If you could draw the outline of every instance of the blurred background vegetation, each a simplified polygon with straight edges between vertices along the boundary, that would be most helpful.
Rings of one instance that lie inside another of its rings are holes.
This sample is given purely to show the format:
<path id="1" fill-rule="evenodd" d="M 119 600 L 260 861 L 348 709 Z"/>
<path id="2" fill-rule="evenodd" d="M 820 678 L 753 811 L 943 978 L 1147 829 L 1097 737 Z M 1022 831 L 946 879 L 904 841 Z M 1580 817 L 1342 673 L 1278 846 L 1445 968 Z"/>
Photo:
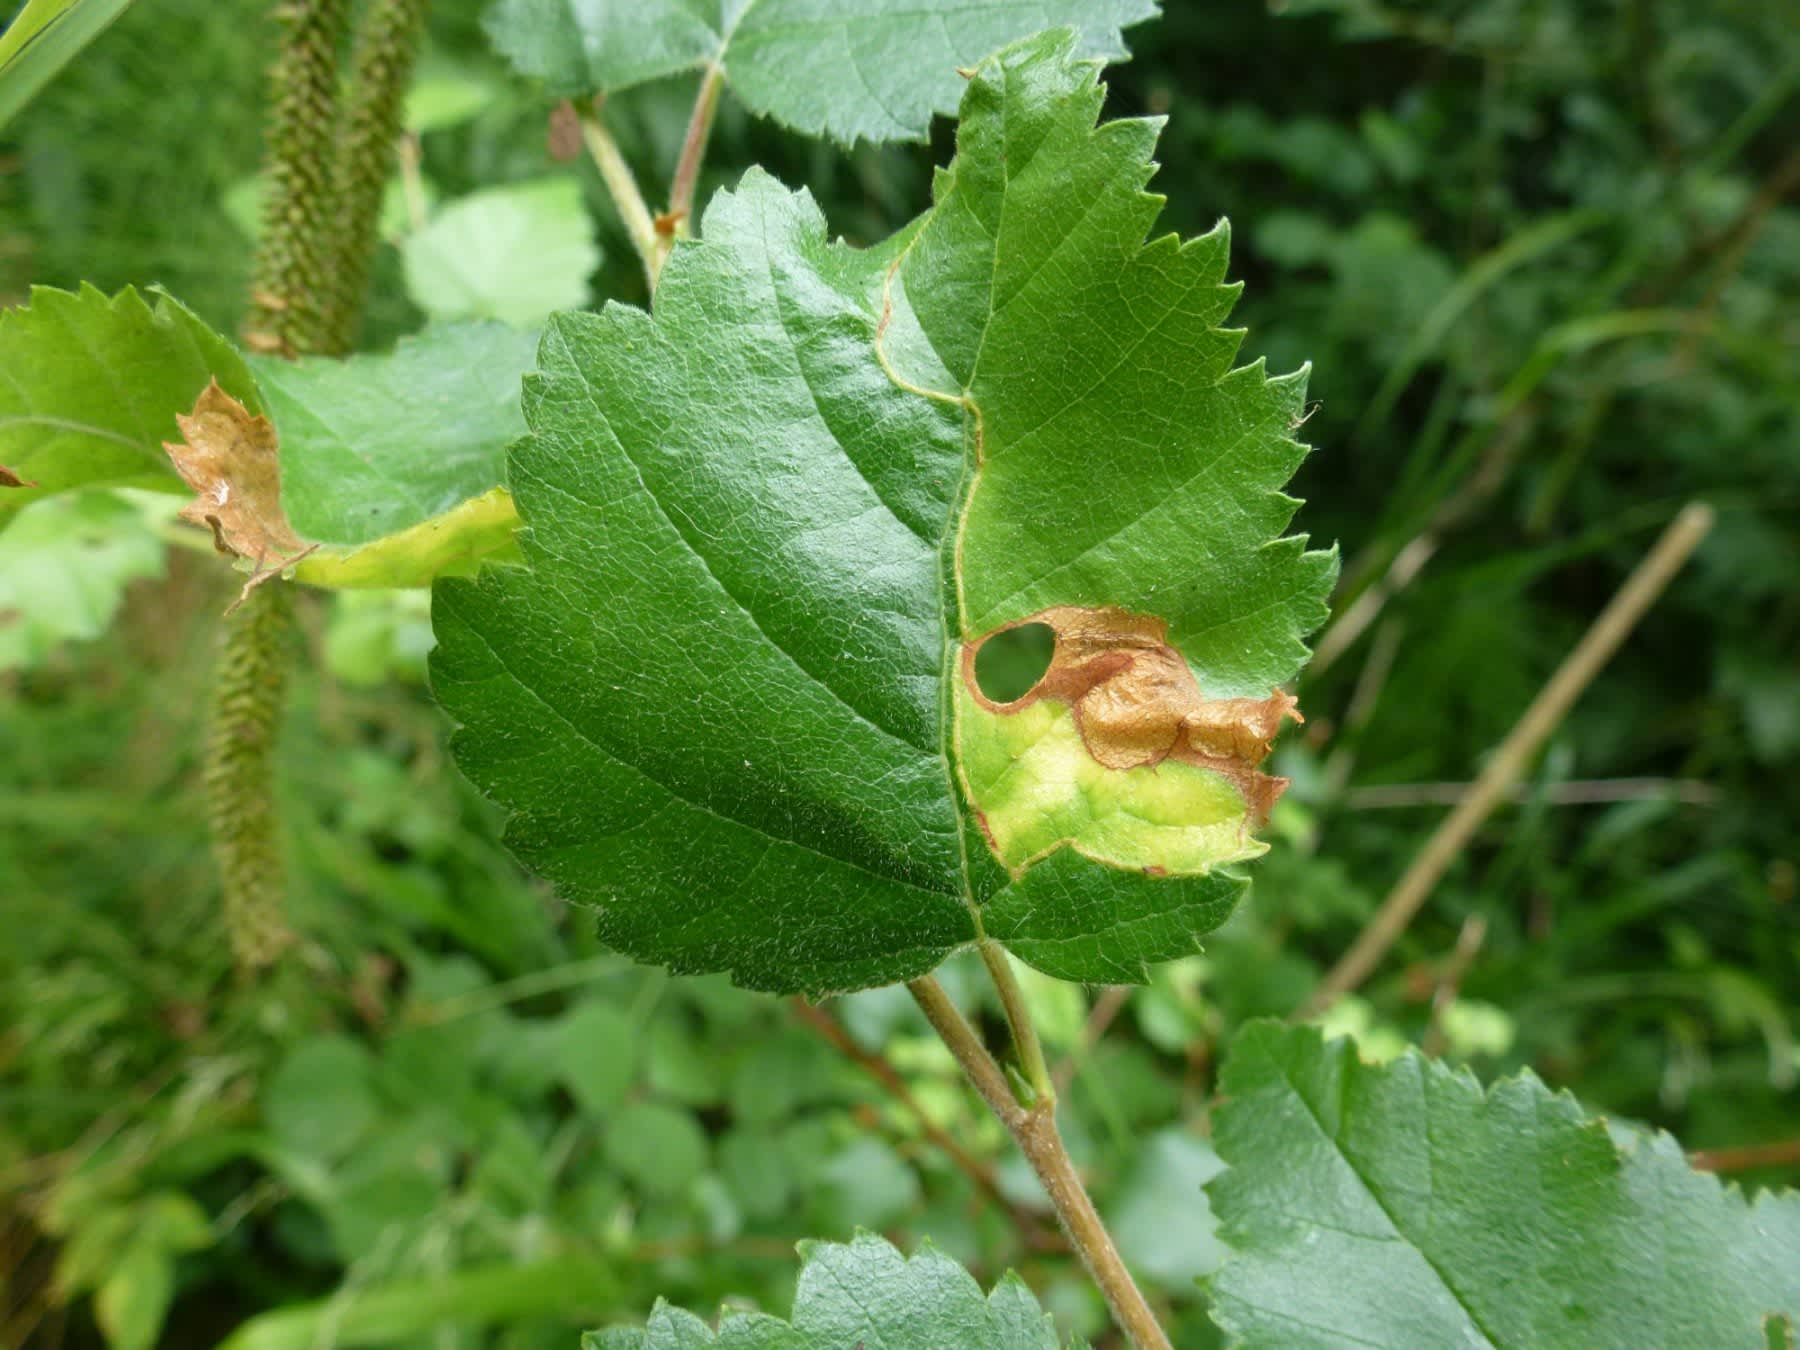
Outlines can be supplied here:
<path id="1" fill-rule="evenodd" d="M 1331 1016 L 1373 1056 L 1416 1042 L 1493 1077 L 1526 1066 L 1620 1121 L 1655 1124 L 1714 1157 L 1750 1185 L 1800 1181 L 1800 1055 L 1793 1040 L 1800 961 L 1800 36 L 1789 0 L 1286 0 L 1220 6 L 1174 0 L 1112 76 L 1112 112 L 1167 115 L 1159 178 L 1168 227 L 1191 233 L 1231 217 L 1247 357 L 1315 365 L 1300 525 L 1345 553 L 1338 616 L 1300 690 L 1309 721 L 1278 753 L 1293 782 L 1248 907 L 1197 956 L 1131 993 L 1030 983 L 1067 1094 L 1066 1131 L 1122 1244 L 1188 1347 L 1214 1342 L 1193 1280 L 1219 1257 L 1200 1183 L 1217 1169 L 1205 1132 L 1216 1054 L 1243 1018 L 1298 1007 L 1665 521 L 1696 496 L 1720 512 L 1701 552 L 1556 734 L 1520 796 L 1479 834 L 1375 979 Z M 989 1279 L 1018 1267 L 1071 1330 L 1103 1334 L 1104 1309 L 1059 1244 L 1030 1179 L 900 992 L 883 990 L 826 1005 L 845 1041 L 792 1005 L 629 965 L 506 858 L 495 818 L 445 761 L 445 723 L 424 692 L 425 597 L 305 596 L 304 657 L 282 755 L 300 951 L 267 983 L 234 979 L 205 847 L 196 759 L 214 631 L 233 582 L 210 558 L 164 545 L 165 514 L 103 494 L 38 523 L 68 551 L 0 547 L 0 960 L 0 1344 L 58 1346 L 572 1346 L 575 1329 L 641 1313 L 654 1297 L 786 1307 L 796 1239 L 874 1227 L 908 1246 L 927 1235 Z M 0 303 L 35 285 L 160 283 L 229 331 L 246 287 L 267 31 L 261 3 L 144 0 L 53 84 L 0 141 Z M 471 0 L 439 0 L 366 342 L 381 347 L 433 314 L 490 313 L 528 323 L 552 307 L 642 297 L 642 278 L 590 165 L 549 156 L 546 102 L 491 57 Z M 726 99 L 707 190 L 756 161 L 818 195 L 835 230 L 869 241 L 922 210 L 949 128 L 931 146 L 837 151 L 750 121 Z M 680 82 L 616 99 L 608 111 L 644 180 L 667 181 L 692 91 Z M 877 1051 L 902 1092 L 868 1072 Z"/>

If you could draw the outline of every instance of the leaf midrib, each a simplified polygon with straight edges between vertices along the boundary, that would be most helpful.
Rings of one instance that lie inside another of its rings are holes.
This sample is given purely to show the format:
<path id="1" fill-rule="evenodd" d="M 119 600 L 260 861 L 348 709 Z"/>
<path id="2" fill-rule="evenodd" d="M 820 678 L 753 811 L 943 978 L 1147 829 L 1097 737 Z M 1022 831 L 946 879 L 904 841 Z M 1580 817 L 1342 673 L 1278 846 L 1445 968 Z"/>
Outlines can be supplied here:
<path id="1" fill-rule="evenodd" d="M 1328 1130 L 1321 1114 L 1296 1080 L 1290 1076 L 1286 1065 L 1271 1058 L 1284 1084 L 1304 1108 L 1310 1121 L 1366 1195 L 1388 1221 L 1392 1229 L 1421 1259 L 1490 1350 L 1501 1350 L 1502 1343 L 1495 1338 L 1462 1293 L 1417 1238 L 1413 1235 L 1389 1206 L 1373 1182 L 1357 1167 L 1334 1133 Z M 1350 1084 L 1349 1074 L 1341 1080 L 1347 1088 Z"/>

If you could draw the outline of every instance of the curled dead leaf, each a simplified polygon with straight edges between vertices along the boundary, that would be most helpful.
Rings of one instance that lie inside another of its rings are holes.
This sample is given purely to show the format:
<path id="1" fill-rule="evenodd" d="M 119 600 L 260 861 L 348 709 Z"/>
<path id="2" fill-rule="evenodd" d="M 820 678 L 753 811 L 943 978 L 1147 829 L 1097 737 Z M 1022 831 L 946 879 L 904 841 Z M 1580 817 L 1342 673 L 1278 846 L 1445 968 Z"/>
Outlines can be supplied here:
<path id="1" fill-rule="evenodd" d="M 309 554 L 314 549 L 293 532 L 280 503 L 280 481 L 276 432 L 267 417 L 253 416 L 214 381 L 200 394 L 191 413 L 175 418 L 185 440 L 164 445 L 177 471 L 197 496 L 179 511 L 182 518 L 211 528 L 218 551 L 250 560 L 254 570 L 245 591 Z"/>
<path id="2" fill-rule="evenodd" d="M 1123 770 L 1173 759 L 1216 772 L 1234 783 L 1255 822 L 1264 821 L 1289 782 L 1259 771 L 1285 718 L 1303 721 L 1293 696 L 1277 688 L 1265 699 L 1205 697 L 1182 655 L 1168 643 L 1166 621 L 1112 607 L 1061 606 L 1048 609 L 1005 627 L 1044 624 L 1056 634 L 1053 658 L 1043 676 L 1027 694 L 1009 703 L 995 703 L 982 692 L 975 676 L 975 657 L 985 639 L 963 647 L 963 677 L 976 702 L 987 711 L 1003 715 L 1018 712 L 1047 697 L 1068 704 L 1088 753 L 1105 768 Z"/>

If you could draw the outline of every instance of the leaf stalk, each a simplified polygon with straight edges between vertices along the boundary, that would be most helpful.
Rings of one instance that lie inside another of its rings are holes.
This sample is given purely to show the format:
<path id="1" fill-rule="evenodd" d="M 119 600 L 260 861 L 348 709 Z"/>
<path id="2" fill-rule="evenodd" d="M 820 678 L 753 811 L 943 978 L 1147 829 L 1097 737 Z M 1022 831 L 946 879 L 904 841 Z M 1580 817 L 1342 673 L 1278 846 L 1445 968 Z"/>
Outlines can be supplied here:
<path id="1" fill-rule="evenodd" d="M 1048 1195 L 1067 1238 L 1107 1300 L 1115 1320 L 1137 1350 L 1172 1350 L 1167 1336 L 1119 1254 L 1067 1152 L 1056 1124 L 1054 1096 L 1040 1095 L 1029 1107 L 1018 1102 L 1001 1068 L 940 984 L 929 976 L 907 982 L 907 988 L 975 1088 L 1016 1141 Z"/>
<path id="2" fill-rule="evenodd" d="M 702 77 L 672 182 L 668 218 L 674 237 L 688 237 L 691 233 L 692 211 L 699 178 L 724 81 L 723 68 L 716 62 L 709 62 Z"/>
<path id="3" fill-rule="evenodd" d="M 983 938 L 977 944 L 979 952 L 999 995 L 1023 1071 L 1037 1101 L 1054 1104 L 1056 1097 L 1054 1080 L 1050 1072 L 1021 987 L 1005 949 L 990 939 Z"/>
<path id="4" fill-rule="evenodd" d="M 597 103 L 577 110 L 583 141 L 598 169 L 643 266 L 648 287 L 654 293 L 666 252 L 654 221 L 630 168 L 603 120 Z"/>

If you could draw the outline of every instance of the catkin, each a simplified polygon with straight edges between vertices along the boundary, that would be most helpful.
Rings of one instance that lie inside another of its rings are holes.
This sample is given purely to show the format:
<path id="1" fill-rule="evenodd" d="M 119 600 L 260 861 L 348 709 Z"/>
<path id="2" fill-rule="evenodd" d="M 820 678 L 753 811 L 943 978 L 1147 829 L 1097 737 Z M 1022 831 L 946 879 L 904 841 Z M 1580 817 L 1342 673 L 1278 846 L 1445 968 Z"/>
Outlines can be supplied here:
<path id="1" fill-rule="evenodd" d="M 336 234 L 333 167 L 337 130 L 339 65 L 349 19 L 349 0 L 282 0 L 274 9 L 281 34 L 272 79 L 272 98 L 267 121 L 264 176 L 266 195 L 245 337 L 251 347 L 290 356 L 328 350 Z"/>
<path id="2" fill-rule="evenodd" d="M 278 818 L 273 795 L 274 758 L 289 659 L 291 601 L 285 584 L 277 579 L 254 587 L 226 620 L 214 682 L 211 719 L 203 773 L 215 863 L 221 880 L 224 916 L 234 957 L 241 970 L 252 971 L 271 964 L 292 939 L 286 920 Z"/>
<path id="3" fill-rule="evenodd" d="M 376 246 L 381 205 L 402 130 L 404 101 L 424 26 L 426 0 L 370 0 L 357 25 L 351 85 L 339 135 L 336 159 L 337 218 L 336 265 L 330 283 L 327 335 L 334 349 L 347 352 L 355 343 L 365 299 L 370 263 Z"/>

